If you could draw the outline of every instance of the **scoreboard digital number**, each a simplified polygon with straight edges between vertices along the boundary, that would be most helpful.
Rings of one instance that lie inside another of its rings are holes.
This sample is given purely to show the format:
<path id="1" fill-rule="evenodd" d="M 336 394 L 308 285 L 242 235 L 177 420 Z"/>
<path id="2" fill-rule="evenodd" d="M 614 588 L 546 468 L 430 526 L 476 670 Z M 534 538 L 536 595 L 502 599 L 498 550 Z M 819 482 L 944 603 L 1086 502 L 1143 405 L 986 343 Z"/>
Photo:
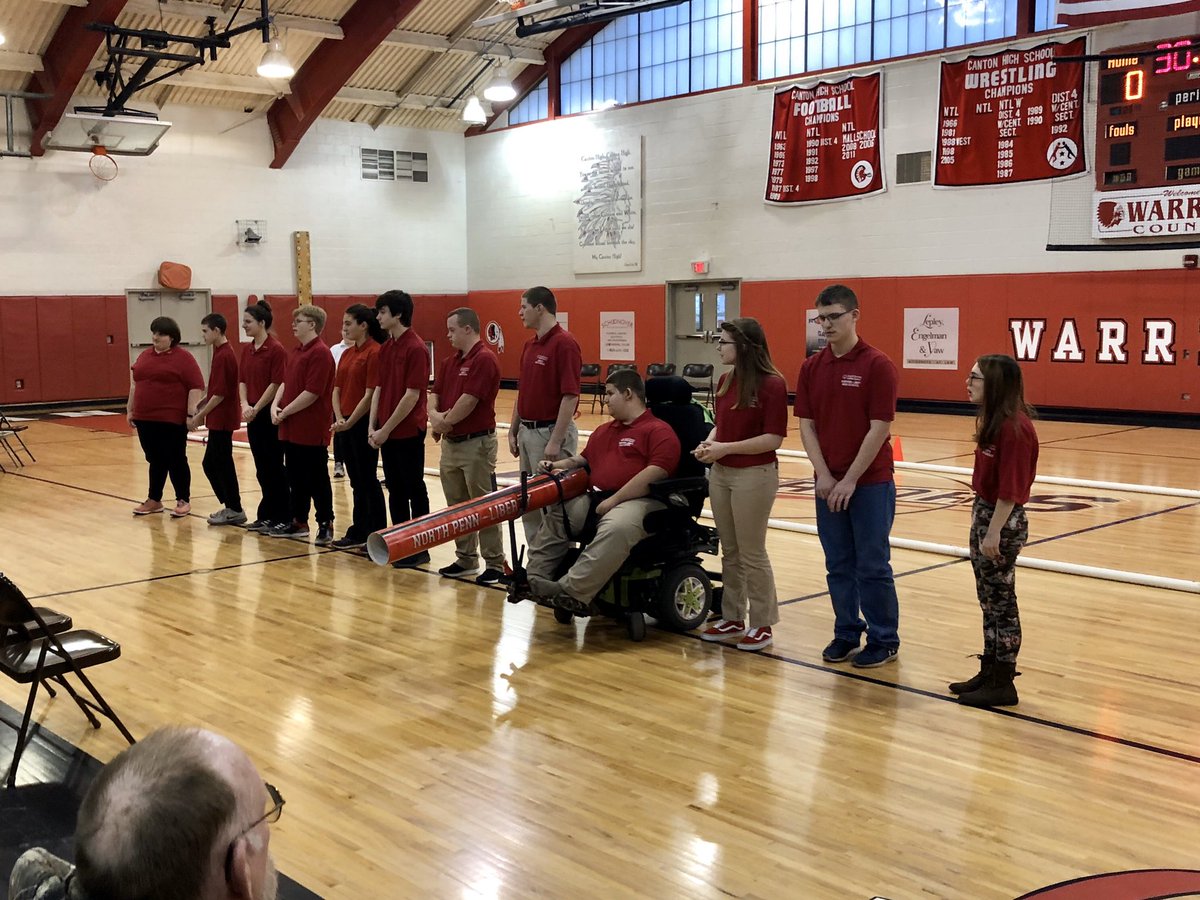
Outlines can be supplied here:
<path id="1" fill-rule="evenodd" d="M 1112 49 L 1100 64 L 1096 152 L 1096 178 L 1098 191 L 1128 190 L 1200 183 L 1200 38 L 1185 38 L 1156 44 Z"/>

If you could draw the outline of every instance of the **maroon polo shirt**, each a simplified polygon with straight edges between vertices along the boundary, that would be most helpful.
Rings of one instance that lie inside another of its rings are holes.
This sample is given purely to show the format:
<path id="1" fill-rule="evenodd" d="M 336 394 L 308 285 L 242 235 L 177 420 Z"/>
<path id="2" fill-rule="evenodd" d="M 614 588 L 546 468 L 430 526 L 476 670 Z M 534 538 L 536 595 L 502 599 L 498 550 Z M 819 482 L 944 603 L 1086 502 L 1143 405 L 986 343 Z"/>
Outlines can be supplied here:
<path id="1" fill-rule="evenodd" d="M 361 346 L 351 346 L 344 350 L 337 364 L 335 384 L 339 392 L 340 412 L 342 416 L 349 417 L 365 395 L 367 388 L 378 387 L 378 368 L 380 344 L 368 337 Z"/>
<path id="2" fill-rule="evenodd" d="M 681 446 L 673 428 L 647 411 L 627 425 L 616 420 L 611 420 L 599 426 L 590 437 L 582 453 L 591 470 L 590 482 L 592 487 L 604 491 L 616 491 L 648 466 L 653 465 L 663 468 L 669 477 L 675 473 L 680 461 Z"/>
<path id="3" fill-rule="evenodd" d="M 192 354 L 182 347 L 176 346 L 160 354 L 151 347 L 141 353 L 131 368 L 135 387 L 132 415 L 134 420 L 166 422 L 181 425 L 186 424 L 188 409 L 188 395 L 191 390 L 203 390 L 204 384 L 200 367 Z"/>
<path id="4" fill-rule="evenodd" d="M 317 394 L 317 400 L 303 410 L 285 417 L 279 427 L 279 440 L 306 446 L 328 446 L 332 416 L 332 393 L 335 376 L 335 366 L 329 346 L 318 336 L 307 344 L 300 345 L 289 354 L 284 380 L 284 392 L 278 403 L 279 410 L 283 410 L 305 390 Z"/>
<path id="5" fill-rule="evenodd" d="M 795 414 L 798 418 L 813 420 L 822 453 L 833 477 L 841 480 L 851 466 L 869 430 L 871 420 L 894 421 L 898 389 L 898 374 L 889 358 L 860 338 L 853 348 L 840 358 L 828 346 L 806 359 L 801 368 L 796 389 Z M 857 481 L 860 485 L 892 481 L 894 469 L 890 436 L 883 444 L 874 459 Z"/>
<path id="6" fill-rule="evenodd" d="M 206 402 L 214 396 L 222 396 L 222 401 L 206 416 L 206 425 L 210 431 L 235 431 L 241 425 L 240 404 L 238 393 L 238 367 L 237 360 L 229 341 L 214 350 L 211 365 Z"/>
<path id="7" fill-rule="evenodd" d="M 281 384 L 284 380 L 287 362 L 287 354 L 280 342 L 274 336 L 268 336 L 261 346 L 255 347 L 252 343 L 243 349 L 240 367 L 240 382 L 245 384 L 247 389 L 247 400 L 250 406 L 254 406 L 271 384 Z"/>
<path id="8" fill-rule="evenodd" d="M 738 387 L 734 373 L 727 373 L 720 378 L 719 387 L 728 379 L 731 383 L 723 395 L 718 394 L 715 401 L 716 441 L 724 443 L 746 440 L 765 434 L 773 434 L 787 437 L 787 384 L 781 376 L 769 375 L 761 379 L 756 394 L 748 408 L 735 408 L 738 401 Z M 721 465 L 734 468 L 742 468 L 773 463 L 778 459 L 774 450 L 756 454 L 730 454 L 718 460 Z"/>
<path id="9" fill-rule="evenodd" d="M 450 434 L 458 436 L 496 428 L 495 401 L 500 383 L 500 370 L 496 354 L 480 339 L 465 355 L 459 352 L 443 361 L 434 384 L 433 391 L 438 396 L 439 412 L 447 412 L 452 409 L 461 396 L 465 394 L 478 398 L 478 403 L 468 416 L 453 426 Z"/>
<path id="10" fill-rule="evenodd" d="M 557 418 L 562 397 L 568 395 L 579 396 L 581 389 L 580 373 L 582 356 L 579 344 L 573 336 L 556 324 L 542 337 L 533 336 L 524 344 L 521 360 L 518 400 L 518 414 L 521 419 L 537 421 L 553 420 Z"/>
<path id="11" fill-rule="evenodd" d="M 973 490 L 983 499 L 994 506 L 998 500 L 1007 500 L 1019 505 L 1027 504 L 1036 471 L 1039 454 L 1039 443 L 1036 431 L 1030 419 L 1023 413 L 1018 413 L 1017 417 L 1004 423 L 1000 429 L 994 445 L 976 449 L 972 485 Z"/>
<path id="12" fill-rule="evenodd" d="M 409 328 L 398 338 L 390 338 L 380 349 L 378 364 L 378 423 L 380 427 L 389 419 L 408 389 L 418 389 L 419 397 L 413 408 L 391 433 L 389 440 L 415 437 L 427 429 L 427 398 L 429 358 L 424 342 L 414 329 Z"/>

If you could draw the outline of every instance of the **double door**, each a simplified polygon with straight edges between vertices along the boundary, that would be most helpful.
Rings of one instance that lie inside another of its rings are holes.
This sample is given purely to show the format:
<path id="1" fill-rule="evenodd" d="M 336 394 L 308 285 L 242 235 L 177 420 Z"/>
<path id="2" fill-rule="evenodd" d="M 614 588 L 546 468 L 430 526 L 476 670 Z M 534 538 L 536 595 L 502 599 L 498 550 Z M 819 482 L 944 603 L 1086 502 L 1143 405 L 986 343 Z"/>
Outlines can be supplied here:
<path id="1" fill-rule="evenodd" d="M 681 374 L 685 365 L 696 363 L 713 365 L 716 378 L 720 376 L 721 368 L 716 343 L 721 322 L 740 317 L 740 283 L 736 281 L 679 282 L 670 286 L 670 292 L 668 332 L 670 336 L 668 350 L 669 361 L 677 365 L 677 373 Z"/>
<path id="2" fill-rule="evenodd" d="M 210 290 L 177 291 L 159 288 L 143 290 L 131 289 L 126 291 L 131 365 L 146 348 L 152 346 L 150 326 L 154 319 L 163 316 L 171 318 L 178 324 L 181 334 L 180 346 L 195 356 L 207 383 L 211 361 L 211 350 L 201 339 L 201 320 L 212 311 Z M 232 329 L 238 327 L 236 322 L 230 324 Z"/>

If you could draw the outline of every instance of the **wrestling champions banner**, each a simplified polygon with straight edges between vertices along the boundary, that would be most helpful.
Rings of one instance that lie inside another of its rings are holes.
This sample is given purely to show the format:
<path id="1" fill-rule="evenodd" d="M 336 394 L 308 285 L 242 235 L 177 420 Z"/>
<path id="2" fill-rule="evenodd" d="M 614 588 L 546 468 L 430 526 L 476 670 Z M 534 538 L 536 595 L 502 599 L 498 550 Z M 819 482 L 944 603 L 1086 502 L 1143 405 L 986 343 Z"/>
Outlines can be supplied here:
<path id="1" fill-rule="evenodd" d="M 995 185 L 1064 177 L 1086 172 L 1083 131 L 1084 64 L 1057 62 L 1058 57 L 1079 57 L 1087 51 L 1085 37 L 1066 43 L 1048 43 L 1026 50 L 1008 50 L 941 65 L 934 185 L 940 187 Z"/>
<path id="2" fill-rule="evenodd" d="M 770 167 L 765 196 L 766 202 L 785 205 L 842 200 L 881 192 L 886 189 L 880 144 L 881 100 L 881 75 L 877 73 L 866 76 L 853 76 L 835 83 L 820 82 L 810 87 L 791 86 L 775 93 L 774 102 Z"/>

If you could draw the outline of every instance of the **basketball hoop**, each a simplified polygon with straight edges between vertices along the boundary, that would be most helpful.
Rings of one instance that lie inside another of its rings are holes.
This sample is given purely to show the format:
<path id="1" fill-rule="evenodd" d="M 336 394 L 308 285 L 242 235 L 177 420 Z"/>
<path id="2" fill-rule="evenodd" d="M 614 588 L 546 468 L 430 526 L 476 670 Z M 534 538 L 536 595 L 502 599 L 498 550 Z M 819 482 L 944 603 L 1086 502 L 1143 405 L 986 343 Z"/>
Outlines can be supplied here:
<path id="1" fill-rule="evenodd" d="M 94 176 L 102 182 L 109 182 L 117 177 L 119 170 L 116 160 L 108 154 L 107 149 L 101 145 L 94 145 L 92 149 L 92 155 L 89 161 L 89 168 Z"/>

